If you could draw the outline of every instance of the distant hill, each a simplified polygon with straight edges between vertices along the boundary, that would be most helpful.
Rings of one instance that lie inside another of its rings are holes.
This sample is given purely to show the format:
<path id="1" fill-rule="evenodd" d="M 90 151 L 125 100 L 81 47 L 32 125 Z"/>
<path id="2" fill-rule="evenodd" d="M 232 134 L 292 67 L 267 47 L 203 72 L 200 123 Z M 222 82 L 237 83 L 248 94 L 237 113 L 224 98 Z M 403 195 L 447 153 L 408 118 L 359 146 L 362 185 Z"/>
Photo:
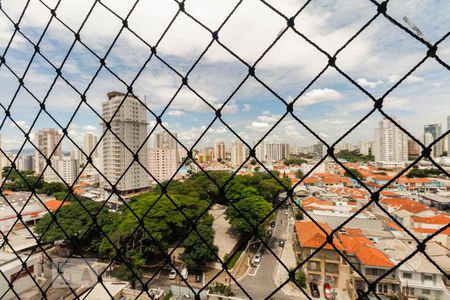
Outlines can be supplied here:
<path id="1" fill-rule="evenodd" d="M 19 153 L 24 154 L 34 154 L 35 150 L 36 149 L 30 148 L 25 148 Z M 12 153 L 18 153 L 20 149 L 14 149 L 8 150 L 4 149 L 5 152 Z"/>

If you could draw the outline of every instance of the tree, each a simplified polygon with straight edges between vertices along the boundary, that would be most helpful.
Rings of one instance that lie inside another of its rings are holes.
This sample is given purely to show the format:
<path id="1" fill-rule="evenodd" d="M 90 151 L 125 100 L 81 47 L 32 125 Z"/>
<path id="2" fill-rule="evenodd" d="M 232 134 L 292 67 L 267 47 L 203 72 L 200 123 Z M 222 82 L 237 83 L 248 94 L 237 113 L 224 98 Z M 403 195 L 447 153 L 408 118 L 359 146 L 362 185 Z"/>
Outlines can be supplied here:
<path id="1" fill-rule="evenodd" d="M 340 152 L 336 154 L 336 157 L 342 159 L 343 159 L 349 162 L 363 162 L 374 161 L 374 157 L 371 155 L 363 155 L 356 151 L 342 150 Z"/>
<path id="2" fill-rule="evenodd" d="M 364 178 L 364 177 L 358 170 L 351 168 L 349 168 L 350 174 L 347 170 L 344 175 L 344 176 L 349 177 L 353 179 L 355 177 L 356 177 L 361 180 L 365 179 Z"/>
<path id="3" fill-rule="evenodd" d="M 303 212 L 301 210 L 297 210 L 295 215 L 295 219 L 298 220 L 303 220 L 304 216 L 303 218 Z"/>
<path id="4" fill-rule="evenodd" d="M 43 183 L 42 179 L 39 179 L 39 177 L 34 175 L 33 171 L 19 171 L 10 167 L 4 167 L 2 171 L 2 177 L 5 178 L 11 182 L 8 186 L 2 188 L 6 189 L 10 189 L 16 191 L 31 191 L 32 188 L 35 188 L 37 190 L 41 188 Z"/>
<path id="5" fill-rule="evenodd" d="M 130 258 L 129 265 L 124 263 L 119 266 L 115 271 L 116 273 L 115 274 L 118 278 L 122 280 L 131 282 L 131 288 L 135 290 L 136 284 L 136 280 L 142 276 L 142 267 L 145 263 L 145 259 L 139 254 L 141 253 L 132 253 L 130 257 Z M 131 269 L 130 266 L 131 264 Z"/>
<path id="6" fill-rule="evenodd" d="M 306 275 L 302 269 L 300 269 L 296 271 L 295 277 L 295 281 L 297 285 L 303 288 L 306 288 Z"/>
<path id="7" fill-rule="evenodd" d="M 230 205 L 225 212 L 226 218 L 230 223 L 235 231 L 238 233 L 241 238 L 246 238 L 250 236 L 254 233 L 254 229 L 260 221 L 264 218 L 271 212 L 272 208 L 272 204 L 267 201 L 261 196 L 253 195 L 254 196 L 247 197 L 237 202 L 232 206 Z M 263 237 L 265 233 L 265 228 L 264 224 L 260 224 L 258 228 L 259 235 Z"/>
<path id="8" fill-rule="evenodd" d="M 296 172 L 296 178 L 299 179 L 303 178 L 304 174 L 299 168 Z"/>
<path id="9" fill-rule="evenodd" d="M 208 202 L 184 195 L 170 195 L 173 202 L 166 196 L 159 197 L 158 195 L 151 193 L 146 193 L 135 198 L 129 203 L 130 209 L 124 208 L 121 212 L 121 217 L 114 226 L 115 232 L 110 237 L 116 247 L 124 246 L 127 255 L 137 253 L 144 259 L 148 261 L 163 257 L 162 256 L 160 247 L 166 251 L 170 245 L 186 235 L 191 225 L 187 218 L 194 220 L 200 217 L 200 216 L 208 206 Z M 101 245 L 102 252 L 113 255 L 115 250 L 105 238 Z"/>
<path id="10" fill-rule="evenodd" d="M 435 168 L 422 169 L 414 168 L 406 175 L 406 177 L 411 178 L 416 178 L 414 177 L 423 178 L 437 176 L 441 175 L 442 173 L 439 169 Z"/>
<path id="11" fill-rule="evenodd" d="M 208 262 L 215 261 L 218 250 L 217 246 L 214 245 L 214 231 L 212 227 L 213 220 L 212 216 L 209 215 L 203 219 L 196 227 L 199 234 L 194 231 L 192 231 L 183 243 L 184 251 L 182 255 L 182 259 L 189 268 L 194 268 L 203 265 Z M 206 243 L 203 241 L 204 239 Z"/>
<path id="12" fill-rule="evenodd" d="M 43 182 L 42 186 L 39 191 L 41 193 L 48 194 L 46 195 L 52 196 L 56 193 L 61 192 L 65 192 L 67 191 L 67 187 L 64 183 L 60 182 L 53 182 L 47 183 L 49 182 Z"/>
<path id="13" fill-rule="evenodd" d="M 81 201 L 82 205 L 78 202 L 74 202 L 69 205 L 61 207 L 55 215 L 57 223 L 52 220 L 52 214 L 48 213 L 41 219 L 37 223 L 35 228 L 36 232 L 41 238 L 44 243 L 54 242 L 56 240 L 67 240 L 68 238 L 73 242 L 72 245 L 87 251 L 98 251 L 102 236 L 101 230 L 109 224 L 114 221 L 114 214 L 110 213 L 106 207 L 100 209 L 101 205 L 92 201 Z M 97 225 L 92 225 L 93 221 L 91 215 L 95 215 Z M 56 224 L 58 223 L 61 227 Z"/>
<path id="14" fill-rule="evenodd" d="M 210 293 L 219 295 L 228 296 L 226 297 L 234 296 L 234 293 L 230 287 L 222 283 L 218 282 L 214 282 L 210 287 L 209 289 Z"/>

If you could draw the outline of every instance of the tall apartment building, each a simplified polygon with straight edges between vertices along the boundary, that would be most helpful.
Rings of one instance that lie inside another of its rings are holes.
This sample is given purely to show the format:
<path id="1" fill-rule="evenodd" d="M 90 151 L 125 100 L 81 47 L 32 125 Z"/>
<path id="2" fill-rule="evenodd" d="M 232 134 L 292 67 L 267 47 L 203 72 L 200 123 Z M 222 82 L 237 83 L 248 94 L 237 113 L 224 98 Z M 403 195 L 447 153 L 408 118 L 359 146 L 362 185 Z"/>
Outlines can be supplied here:
<path id="1" fill-rule="evenodd" d="M 172 177 L 177 170 L 179 163 L 179 152 L 177 148 L 177 142 L 171 135 L 166 132 L 156 133 L 155 146 L 154 148 L 149 149 L 149 170 L 153 177 L 160 182 L 168 180 Z M 177 136 L 176 132 L 173 136 Z"/>
<path id="2" fill-rule="evenodd" d="M 289 158 L 290 154 L 290 148 L 289 144 L 276 142 L 274 143 L 270 143 L 263 141 L 256 147 L 256 156 L 260 161 L 265 162 L 275 162 L 279 161 L 283 159 Z M 254 143 L 255 145 L 257 141 L 255 139 Z"/>
<path id="3" fill-rule="evenodd" d="M 241 141 L 237 140 L 232 143 L 231 156 L 231 160 L 232 166 L 237 167 L 239 166 L 245 161 L 246 157 L 246 153 L 245 146 Z"/>
<path id="4" fill-rule="evenodd" d="M 78 175 L 79 171 L 79 160 L 74 158 L 70 155 L 62 155 L 64 156 L 56 157 L 51 159 L 53 169 L 49 167 L 44 171 L 44 180 L 47 182 L 64 182 L 68 184 L 68 185 L 72 185 L 76 179 Z"/>
<path id="5" fill-rule="evenodd" d="M 388 119 L 384 117 L 379 123 L 377 128 L 374 131 L 374 139 L 373 154 L 375 157 L 375 161 L 403 162 L 408 160 L 408 139 L 407 135 L 403 132 Z M 393 118 L 397 123 L 401 124 L 400 120 Z"/>
<path id="6" fill-rule="evenodd" d="M 421 148 L 419 144 L 413 140 L 411 139 L 409 139 L 408 142 L 408 157 L 409 159 L 413 159 L 419 156 L 421 151 Z"/>
<path id="7" fill-rule="evenodd" d="M 52 155 L 51 159 L 52 158 L 61 157 L 62 152 L 61 149 L 61 144 L 58 145 L 63 135 L 57 130 L 52 128 L 45 128 L 38 131 L 35 138 L 35 144 L 38 150 L 35 151 L 34 163 L 35 173 L 38 174 L 42 173 L 46 165 L 46 159 Z"/>
<path id="8" fill-rule="evenodd" d="M 33 170 L 33 155 L 22 155 L 18 158 L 17 163 L 17 167 L 19 171 L 29 171 Z"/>
<path id="9" fill-rule="evenodd" d="M 370 151 L 370 142 L 366 141 L 361 141 L 359 145 L 359 153 L 363 155 L 369 155 Z"/>
<path id="10" fill-rule="evenodd" d="M 147 111 L 145 107 L 137 98 L 118 92 L 109 92 L 107 95 L 108 99 L 102 103 L 102 116 L 105 121 L 111 121 L 111 129 L 115 134 L 114 136 L 109 129 L 107 131 L 107 123 L 102 124 L 103 130 L 107 132 L 104 136 L 102 145 L 103 161 L 103 174 L 112 184 L 116 184 L 119 193 L 124 194 L 135 192 L 143 189 L 149 186 L 149 176 L 145 171 L 137 162 L 133 162 L 134 153 L 140 149 L 138 154 L 139 160 L 144 167 L 148 160 L 146 140 L 147 134 Z M 105 180 L 102 184 L 105 189 L 110 190 L 111 188 L 110 184 Z M 111 119 L 117 109 L 118 110 L 113 119 Z M 124 102 L 121 106 L 122 100 Z M 128 150 L 129 148 L 133 153 Z"/>
<path id="11" fill-rule="evenodd" d="M 92 132 L 86 132 L 84 136 L 84 141 L 83 150 L 87 156 L 88 155 L 92 154 L 92 158 L 98 157 L 97 156 L 97 149 L 95 149 L 95 151 L 93 153 L 91 152 L 93 151 L 97 143 L 97 136 Z"/>
<path id="12" fill-rule="evenodd" d="M 214 158 L 216 161 L 219 160 L 225 160 L 226 156 L 226 149 L 225 142 L 222 140 L 218 140 L 215 142 L 214 149 Z"/>
<path id="13" fill-rule="evenodd" d="M 450 134 L 447 134 L 447 156 L 450 156 Z M 450 131 L 450 116 L 448 116 L 447 119 L 447 130 Z"/>
<path id="14" fill-rule="evenodd" d="M 442 128 L 441 124 L 432 124 L 428 125 L 424 125 L 424 143 L 426 147 L 442 135 Z M 430 155 L 438 157 L 442 155 L 443 153 L 443 144 L 442 140 L 439 140 L 432 148 L 432 154 Z"/>
<path id="15" fill-rule="evenodd" d="M 173 136 L 168 133 L 169 132 L 165 131 L 156 134 L 155 143 L 155 148 L 167 148 L 174 149 L 178 148 L 177 142 L 175 138 L 177 138 L 177 133 L 173 133 Z"/>
<path id="16" fill-rule="evenodd" d="M 174 174 L 177 170 L 178 166 L 177 155 L 178 157 L 177 149 L 173 148 L 154 148 L 149 150 L 149 171 L 152 175 L 154 177 L 160 182 L 166 181 L 170 179 Z"/>
<path id="17" fill-rule="evenodd" d="M 344 148 L 345 150 L 349 151 L 353 151 L 353 146 L 352 142 L 346 142 Z"/>

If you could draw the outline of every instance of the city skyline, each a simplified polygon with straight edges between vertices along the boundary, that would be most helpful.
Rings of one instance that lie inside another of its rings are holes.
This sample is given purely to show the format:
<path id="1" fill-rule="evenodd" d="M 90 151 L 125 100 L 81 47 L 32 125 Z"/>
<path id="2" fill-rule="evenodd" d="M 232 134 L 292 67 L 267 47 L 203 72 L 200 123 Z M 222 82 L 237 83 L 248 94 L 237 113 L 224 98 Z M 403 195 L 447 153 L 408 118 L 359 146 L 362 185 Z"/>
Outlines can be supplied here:
<path id="1" fill-rule="evenodd" d="M 415 40 L 386 23 L 377 21 L 375 26 L 360 36 L 340 55 L 337 64 L 377 98 L 398 81 L 427 50 Z M 294 113 L 329 143 L 335 140 L 360 119 L 373 105 L 372 101 L 348 81 L 330 68 L 307 90 L 294 107 Z M 427 61 L 412 74 L 391 94 L 386 97 L 383 107 L 387 113 L 395 115 L 402 119 L 406 128 L 418 138 L 422 136 L 423 124 L 431 124 L 439 120 L 444 123 L 450 109 L 448 75 L 441 66 Z M 256 67 L 256 74 L 287 102 L 292 101 L 328 60 L 295 35 L 288 32 Z M 251 77 L 224 108 L 222 114 L 225 121 L 248 141 L 259 138 L 275 124 L 286 110 L 284 104 Z M 284 26 L 272 12 L 260 4 L 249 2 L 242 6 L 238 13 L 220 33 L 220 39 L 251 63 Z M 346 15 L 346 22 L 337 21 L 327 13 L 329 6 L 318 4 L 310 5 L 303 13 L 303 19 L 296 22 L 299 27 L 306 21 L 305 32 L 327 51 L 334 51 L 357 30 L 375 6 L 359 1 L 349 1 L 334 8 L 336 15 Z M 217 109 L 248 71 L 243 65 L 215 44 L 189 76 L 189 85 Z M 214 111 L 184 86 L 161 119 L 170 131 L 178 132 L 181 140 L 190 146 L 214 118 Z M 146 101 L 149 109 L 159 114 L 175 93 L 182 80 L 157 60 L 152 60 L 132 88 L 135 95 Z M 200 33 L 188 39 L 184 38 L 186 31 L 202 29 L 185 19 L 177 21 L 164 43 L 159 46 L 158 53 L 184 73 L 209 39 L 206 33 Z M 147 56 L 148 49 L 129 33 L 123 33 L 106 62 L 111 69 L 129 82 Z M 434 5 L 440 8 L 430 13 L 430 7 L 421 3 L 407 6 L 407 11 L 395 3 L 388 5 L 392 15 L 401 22 L 404 13 L 419 26 L 429 40 L 442 36 L 442 27 L 435 26 L 435 19 L 448 20 L 445 12 L 448 4 L 441 2 Z M 80 98 L 76 92 L 61 80 L 58 80 L 46 100 L 46 108 L 64 128 Z M 96 8 L 94 15 L 98 22 L 88 22 L 81 35 L 88 46 L 101 53 L 115 33 L 116 22 L 109 26 L 103 26 L 112 16 L 107 12 Z M 80 46 L 70 56 L 62 72 L 80 91 L 87 85 L 86 75 L 93 73 L 99 63 Z M 99 113 L 104 93 L 112 90 L 125 91 L 127 87 L 103 69 L 86 95 L 88 103 Z M 54 70 L 43 61 L 38 60 L 31 65 L 29 73 L 24 79 L 25 85 L 41 99 L 53 76 Z M 39 104 L 23 90 L 17 97 L 11 111 L 14 120 L 26 131 L 39 110 Z M 314 138 L 289 115 L 282 121 L 271 135 L 281 142 L 296 140 L 300 143 L 315 143 Z M 176 9 L 167 3 L 148 10 L 162 23 L 150 30 L 136 17 L 130 26 L 152 42 L 157 37 L 162 26 L 168 23 L 170 12 Z M 78 142 L 85 131 L 98 129 L 101 120 L 83 104 L 69 128 L 69 134 Z M 60 29 L 54 29 L 43 39 L 42 54 L 60 58 L 69 41 Z M 46 17 L 38 3 L 32 2 L 21 27 L 32 35 Z M 5 59 L 21 65 L 31 53 L 26 41 L 17 37 Z M 381 116 L 377 112 L 348 137 L 354 143 L 361 140 L 369 140 Z M 2 128 L 6 150 L 20 148 L 20 142 L 13 137 L 22 134 L 8 118 Z M 233 140 L 233 135 L 217 120 L 204 138 L 213 141 L 220 138 Z M 1 70 L 0 75 L 5 100 L 17 88 L 17 80 L 6 70 Z M 73 4 L 63 3 L 57 14 L 74 26 L 80 21 L 71 14 Z M 221 12 L 204 18 L 211 24 L 216 24 L 232 6 L 231 2 L 216 4 L 222 7 Z M 267 17 L 262 24 L 246 24 L 244 32 L 240 32 L 243 23 L 255 11 Z M 32 133 L 40 128 L 57 127 L 44 113 L 38 120 Z M 22 8 L 19 2 L 7 2 L 4 6 L 7 11 L 14 12 Z M 285 12 L 292 12 L 300 4 L 287 0 L 282 6 Z M 124 12 L 131 8 L 128 4 L 116 2 L 111 9 Z M 251 52 L 242 47 L 240 42 L 252 40 L 258 35 Z M 202 11 L 196 2 L 186 5 L 186 9 L 201 15 Z M 187 44 L 183 51 L 173 46 L 178 37 Z M 450 57 L 450 50 L 443 48 L 438 51 L 441 58 Z M 360 15 L 349 17 L 350 8 L 365 12 Z M 77 4 L 77 9 L 85 9 L 88 5 L 85 0 Z M 157 124 L 154 117 L 149 117 L 150 129 Z M 293 47 L 303 50 L 296 54 L 287 49 Z M 0 32 L 8 33 L 10 28 L 1 26 Z M 371 41 L 379 36 L 383 36 L 376 45 Z M 438 106 L 429 105 L 430 96 Z M 2 100 L 2 104 L 6 107 L 9 101 Z M 50 39 L 55 47 L 48 47 Z M 85 63 L 80 65 L 80 56 Z"/>

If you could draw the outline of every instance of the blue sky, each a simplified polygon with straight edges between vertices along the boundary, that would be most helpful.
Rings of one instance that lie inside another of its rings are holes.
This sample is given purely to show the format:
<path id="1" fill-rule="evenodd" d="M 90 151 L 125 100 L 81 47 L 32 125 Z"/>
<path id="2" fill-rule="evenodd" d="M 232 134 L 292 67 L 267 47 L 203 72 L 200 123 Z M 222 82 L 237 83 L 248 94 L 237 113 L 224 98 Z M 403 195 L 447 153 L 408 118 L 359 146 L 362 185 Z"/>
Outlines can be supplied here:
<path id="1" fill-rule="evenodd" d="M 417 63 L 423 58 L 427 48 L 380 16 L 337 57 L 337 65 L 376 97 L 381 96 Z M 330 143 L 334 141 L 371 109 L 371 100 L 334 69 L 328 69 L 296 103 L 295 114 Z M 400 119 L 416 137 L 421 138 L 424 124 L 439 123 L 446 129 L 446 118 L 450 113 L 450 72 L 433 60 L 428 60 L 384 100 L 385 112 Z M 327 58 L 289 29 L 278 42 L 256 66 L 256 75 L 286 101 L 292 101 L 327 64 Z M 296 28 L 329 53 L 336 51 L 376 13 L 376 7 L 369 1 L 354 0 L 334 1 L 313 1 L 295 20 Z M 258 0 L 245 0 L 219 33 L 219 40 L 248 63 L 253 64 L 285 26 L 285 21 Z M 251 144 L 254 138 L 261 138 L 286 110 L 282 102 L 251 77 L 232 98 L 224 110 L 223 119 Z M 216 107 L 220 106 L 247 74 L 247 68 L 215 42 L 189 76 L 189 85 Z M 181 13 L 158 46 L 158 54 L 181 74 L 185 74 L 211 40 L 210 33 Z M 214 117 L 214 112 L 187 88 L 183 88 L 163 117 L 164 124 L 190 147 Z M 446 1 L 409 1 L 391 0 L 387 12 L 400 23 L 405 15 L 420 28 L 428 40 L 435 42 L 450 30 L 450 3 Z M 146 100 L 150 109 L 159 115 L 179 86 L 182 80 L 158 60 L 152 59 L 133 86 L 136 95 Z M 177 10 L 175 1 L 141 1 L 129 18 L 129 26 L 148 43 L 153 46 Z M 126 29 L 106 59 L 107 65 L 126 82 L 130 83 L 150 54 L 148 47 Z M 81 32 L 81 39 L 102 58 L 121 26 L 117 18 L 98 4 Z M 62 70 L 63 76 L 80 91 L 84 91 L 99 66 L 98 60 L 83 45 L 76 43 Z M 46 101 L 46 108 L 62 126 L 66 125 L 79 101 L 77 93 L 59 78 Z M 186 0 L 186 10 L 210 28 L 217 29 L 237 1 Z M 73 35 L 54 19 L 40 45 L 43 55 L 59 67 L 73 40 Z M 44 99 L 56 73 L 42 57 L 36 55 L 24 80 L 25 84 L 38 99 Z M 38 0 L 32 0 L 19 27 L 29 39 L 36 42 L 50 17 L 49 11 Z M 317 141 L 289 115 L 266 140 L 287 142 L 301 146 L 309 145 Z M 125 91 L 125 86 L 106 70 L 102 70 L 87 92 L 87 101 L 100 113 L 100 103 L 106 100 L 106 93 L 112 90 Z M 11 109 L 11 116 L 24 130 L 28 130 L 39 109 L 36 101 L 21 88 Z M 33 48 L 21 35 L 16 35 L 5 57 L 7 64 L 21 77 L 33 53 Z M 73 1 L 63 0 L 56 14 L 71 28 L 77 31 L 93 0 Z M 76 142 L 81 141 L 84 131 L 99 131 L 100 119 L 84 104 L 73 120 L 69 133 Z M 1 105 L 8 106 L 18 86 L 17 80 L 5 66 L 0 66 Z M 22 142 L 18 128 L 7 119 L 1 129 L 4 149 L 18 148 Z M 354 142 L 373 139 L 373 129 L 381 116 L 377 112 L 345 140 Z M 211 144 L 220 137 L 230 142 L 235 137 L 217 120 L 199 144 Z M 305 2 L 296 0 L 268 1 L 283 13 L 291 17 Z M 3 54 L 14 27 L 2 13 L 0 19 L 0 50 Z M 2 1 L 2 6 L 13 20 L 17 21 L 26 1 L 22 0 Z M 132 1 L 104 0 L 119 16 L 125 16 L 130 9 Z M 450 37 L 439 45 L 438 56 L 450 65 Z M 44 127 L 57 127 L 49 117 L 42 113 L 30 134 Z M 51 8 L 57 1 L 44 0 Z M 64 147 L 70 151 L 71 145 L 66 141 Z M 150 126 L 156 124 L 149 114 Z M 4 111 L 0 111 L 0 119 L 5 119 Z"/>

